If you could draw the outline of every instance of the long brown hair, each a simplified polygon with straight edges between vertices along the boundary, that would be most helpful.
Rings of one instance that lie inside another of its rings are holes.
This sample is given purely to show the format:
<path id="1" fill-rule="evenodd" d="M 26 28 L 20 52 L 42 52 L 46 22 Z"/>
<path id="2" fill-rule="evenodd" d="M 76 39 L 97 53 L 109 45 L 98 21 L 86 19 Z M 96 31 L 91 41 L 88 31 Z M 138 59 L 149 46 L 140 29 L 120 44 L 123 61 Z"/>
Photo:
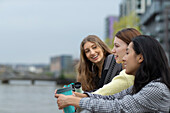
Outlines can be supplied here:
<path id="1" fill-rule="evenodd" d="M 137 30 L 133 28 L 126 28 L 124 29 L 123 29 L 117 32 L 115 36 L 123 41 L 128 45 L 129 45 L 129 44 L 132 40 L 134 38 L 137 36 L 141 35 L 141 33 Z"/>
<path id="2" fill-rule="evenodd" d="M 132 40 L 134 38 L 142 34 L 137 30 L 133 28 L 126 28 L 124 29 L 123 29 L 119 31 L 115 34 L 115 38 L 116 37 L 120 39 L 128 45 L 129 45 L 129 44 Z M 122 68 L 124 68 L 124 65 L 122 65 Z"/>
<path id="3" fill-rule="evenodd" d="M 100 69 L 93 63 L 89 60 L 87 58 L 85 54 L 84 48 L 84 44 L 87 42 L 91 42 L 94 43 L 103 50 L 104 58 L 106 58 L 110 53 L 111 55 L 111 51 L 107 45 L 98 37 L 94 35 L 90 35 L 83 39 L 82 43 L 81 41 L 80 49 L 81 53 L 80 54 L 80 60 L 77 66 L 77 73 L 78 73 L 77 77 L 77 81 L 82 83 L 82 89 L 85 91 L 90 91 L 96 89 L 98 84 L 98 81 L 100 77 L 99 72 L 103 71 Z"/>

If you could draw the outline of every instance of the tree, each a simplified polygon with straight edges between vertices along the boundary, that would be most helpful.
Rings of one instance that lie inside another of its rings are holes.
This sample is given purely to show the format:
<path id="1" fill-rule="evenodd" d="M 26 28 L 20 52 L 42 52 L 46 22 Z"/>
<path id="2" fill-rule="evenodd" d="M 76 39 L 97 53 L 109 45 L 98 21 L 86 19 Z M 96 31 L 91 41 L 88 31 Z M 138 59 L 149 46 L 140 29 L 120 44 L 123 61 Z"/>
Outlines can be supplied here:
<path id="1" fill-rule="evenodd" d="M 128 15 L 120 18 L 118 22 L 115 22 L 113 26 L 114 31 L 113 35 L 114 37 L 116 33 L 121 30 L 125 28 L 132 27 L 130 28 L 134 28 L 140 31 L 141 31 L 139 26 L 139 22 L 140 20 L 136 13 L 134 11 L 132 12 Z"/>

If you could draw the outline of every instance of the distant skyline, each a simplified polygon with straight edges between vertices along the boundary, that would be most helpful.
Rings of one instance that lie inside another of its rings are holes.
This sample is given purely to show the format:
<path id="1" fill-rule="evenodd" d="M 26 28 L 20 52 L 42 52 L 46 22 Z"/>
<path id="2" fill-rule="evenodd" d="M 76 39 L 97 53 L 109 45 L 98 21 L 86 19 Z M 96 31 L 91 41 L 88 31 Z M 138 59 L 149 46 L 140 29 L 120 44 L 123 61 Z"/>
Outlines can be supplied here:
<path id="1" fill-rule="evenodd" d="M 36 64 L 43 63 L 47 64 L 50 62 L 50 58 L 54 56 L 65 55 L 71 55 L 75 58 L 79 58 L 80 49 L 79 47 L 81 42 L 83 38 L 91 34 L 98 35 L 103 41 L 105 37 L 106 20 L 105 19 L 109 16 L 119 16 L 119 7 L 121 0 L 1 0 L 0 3 L 0 64 L 8 63 L 17 64 L 17 63 Z"/>

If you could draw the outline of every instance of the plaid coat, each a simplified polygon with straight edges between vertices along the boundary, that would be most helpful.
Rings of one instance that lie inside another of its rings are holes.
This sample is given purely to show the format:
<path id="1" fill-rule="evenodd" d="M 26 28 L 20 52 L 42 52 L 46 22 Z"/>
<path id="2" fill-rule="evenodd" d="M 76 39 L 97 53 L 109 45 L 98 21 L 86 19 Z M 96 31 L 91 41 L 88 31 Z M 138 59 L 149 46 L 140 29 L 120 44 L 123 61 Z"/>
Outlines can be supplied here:
<path id="1" fill-rule="evenodd" d="M 83 98 L 81 99 L 79 104 L 82 109 L 87 109 L 84 111 L 88 111 L 92 113 L 120 113 L 124 112 L 131 113 L 142 113 L 146 112 L 165 113 L 169 113 L 170 107 L 170 89 L 164 84 L 160 82 L 156 81 L 151 81 L 151 82 L 141 89 L 137 94 L 131 95 L 132 87 L 129 88 L 121 92 L 114 95 L 106 96 L 99 95 L 95 94 L 87 93 L 88 94 L 90 98 Z"/>

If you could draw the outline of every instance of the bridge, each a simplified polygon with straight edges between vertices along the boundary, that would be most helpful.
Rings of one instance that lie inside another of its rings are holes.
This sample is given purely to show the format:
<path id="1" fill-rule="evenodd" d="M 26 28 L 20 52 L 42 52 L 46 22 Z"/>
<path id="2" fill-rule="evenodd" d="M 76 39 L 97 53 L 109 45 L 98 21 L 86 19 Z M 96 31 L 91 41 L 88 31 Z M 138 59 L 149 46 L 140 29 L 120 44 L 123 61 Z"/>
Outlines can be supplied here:
<path id="1" fill-rule="evenodd" d="M 13 80 L 30 80 L 33 85 L 35 84 L 35 81 L 55 81 L 57 85 L 58 84 L 69 84 L 76 81 L 75 79 L 64 79 L 52 77 L 49 77 L 45 75 L 38 76 L 32 75 L 28 74 L 30 75 L 26 74 L 28 75 L 24 75 L 20 76 L 22 75 L 18 75 L 11 73 L 5 73 L 2 75 L 0 75 L 0 79 L 2 83 L 3 84 L 7 84 L 11 83 L 8 81 Z"/>

